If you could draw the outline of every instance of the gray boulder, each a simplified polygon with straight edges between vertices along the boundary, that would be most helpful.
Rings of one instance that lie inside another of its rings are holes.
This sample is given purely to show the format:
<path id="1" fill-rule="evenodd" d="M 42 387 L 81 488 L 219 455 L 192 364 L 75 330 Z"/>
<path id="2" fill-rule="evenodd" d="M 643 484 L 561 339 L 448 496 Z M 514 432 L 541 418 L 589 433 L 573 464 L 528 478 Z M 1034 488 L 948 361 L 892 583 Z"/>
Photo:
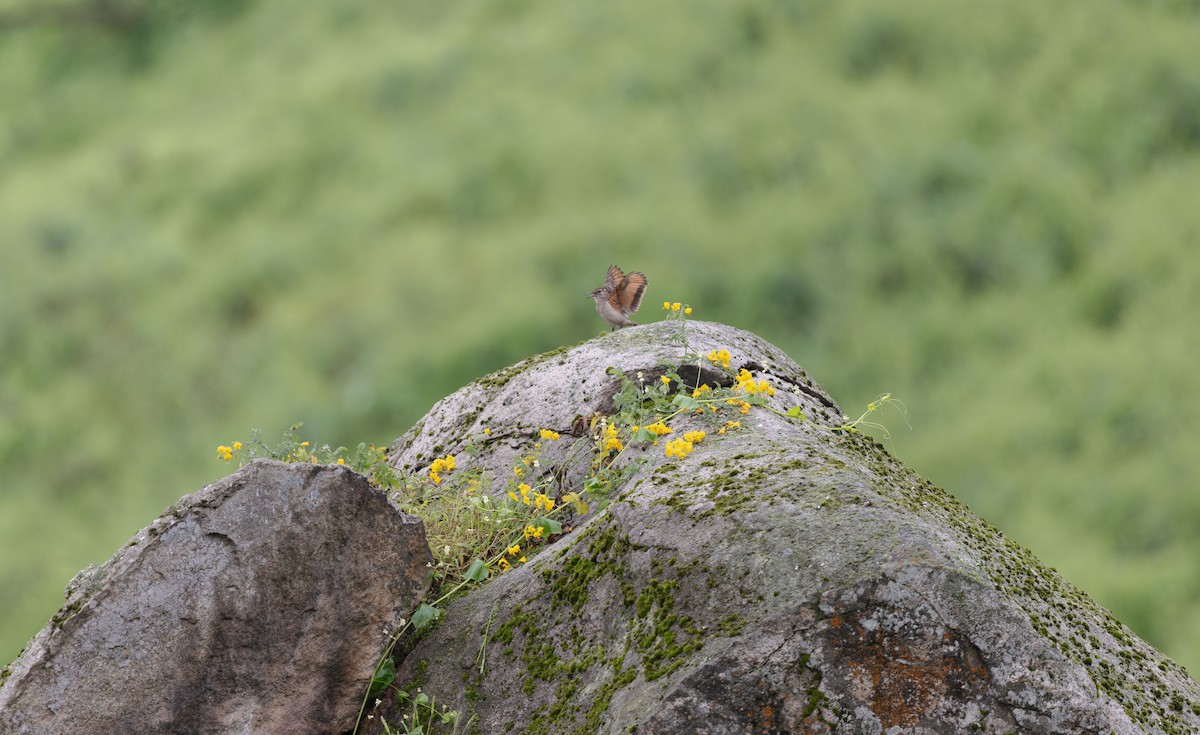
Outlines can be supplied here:
<path id="1" fill-rule="evenodd" d="M 0 733 L 331 733 L 352 729 L 360 701 L 390 634 L 417 604 L 426 587 L 430 557 L 421 521 L 400 513 L 362 478 L 346 469 L 255 460 L 240 471 L 180 500 L 101 567 L 86 570 L 69 585 L 67 603 L 7 670 L 0 691 Z"/>
<path id="2" fill-rule="evenodd" d="M 808 422 L 758 408 L 742 418 L 742 428 L 719 436 L 708 418 L 691 415 L 675 430 L 706 429 L 709 437 L 684 459 L 666 458 L 662 445 L 626 453 L 641 462 L 605 509 L 525 563 L 450 604 L 437 627 L 421 638 L 402 660 L 398 682 L 472 718 L 472 732 L 537 734 L 666 733 L 1200 733 L 1200 687 L 1177 665 L 1138 637 L 1080 590 L 861 434 L 837 430 L 842 412 L 792 360 L 754 335 L 725 326 L 693 322 L 687 332 L 692 352 L 729 349 L 735 369 L 744 365 L 778 388 L 770 404 L 781 412 L 800 406 Z M 540 427 L 567 433 L 610 410 L 618 383 L 606 367 L 652 382 L 682 354 L 671 323 L 631 328 L 527 361 L 474 383 L 445 399 L 392 447 L 395 464 L 419 470 L 446 453 L 491 475 L 499 495 L 513 462 L 530 451 Z M 587 458 L 570 465 L 570 440 L 544 444 L 540 470 L 561 477 L 564 489 L 576 489 L 589 471 Z"/>

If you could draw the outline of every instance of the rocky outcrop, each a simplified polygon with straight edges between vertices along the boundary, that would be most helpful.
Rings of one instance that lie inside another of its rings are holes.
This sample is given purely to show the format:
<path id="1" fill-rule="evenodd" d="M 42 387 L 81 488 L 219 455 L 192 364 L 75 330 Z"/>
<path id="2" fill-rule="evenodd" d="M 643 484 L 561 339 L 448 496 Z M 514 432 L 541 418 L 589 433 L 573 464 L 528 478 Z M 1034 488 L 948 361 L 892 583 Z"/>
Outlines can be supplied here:
<path id="1" fill-rule="evenodd" d="M 734 362 L 777 386 L 771 411 L 756 407 L 737 430 L 719 436 L 702 416 L 688 415 L 676 430 L 707 429 L 710 436 L 684 459 L 666 456 L 661 445 L 625 453 L 639 465 L 605 509 L 535 557 L 453 603 L 401 662 L 400 681 L 473 719 L 474 733 L 589 734 L 594 733 L 1200 733 L 1200 688 L 1181 668 L 1139 638 L 1070 583 L 862 435 L 838 430 L 842 412 L 791 359 L 753 335 L 720 325 L 692 323 L 686 332 L 693 353 L 725 348 Z M 472 384 L 444 400 L 392 447 L 395 464 L 417 468 L 446 453 L 504 479 L 541 428 L 577 433 L 591 415 L 610 411 L 618 382 L 606 368 L 655 384 L 665 365 L 679 366 L 676 324 L 663 323 L 622 330 L 567 350 L 542 355 Z M 589 471 L 588 461 L 571 464 L 568 441 L 545 446 L 540 471 L 560 476 L 564 488 L 577 488 Z M 691 363 L 705 383 L 723 379 L 711 366 Z M 809 421 L 785 415 L 797 406 Z"/>
<path id="2" fill-rule="evenodd" d="M 400 513 L 361 477 L 345 469 L 256 460 L 237 473 L 184 498 L 137 535 L 108 562 L 73 579 L 66 604 L 8 669 L 0 691 L 0 733 L 323 733 L 349 731 L 379 655 L 400 620 L 418 603 L 427 583 L 429 552 L 421 522 Z"/>

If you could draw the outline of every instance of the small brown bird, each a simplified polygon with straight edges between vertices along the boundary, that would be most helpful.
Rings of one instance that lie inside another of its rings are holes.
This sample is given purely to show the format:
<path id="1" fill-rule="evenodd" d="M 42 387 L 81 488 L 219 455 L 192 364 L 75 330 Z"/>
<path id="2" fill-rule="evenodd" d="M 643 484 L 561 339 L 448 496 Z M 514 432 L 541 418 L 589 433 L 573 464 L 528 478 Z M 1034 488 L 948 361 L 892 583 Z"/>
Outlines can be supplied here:
<path id="1" fill-rule="evenodd" d="M 629 315 L 637 311 L 640 305 L 648 283 L 647 278 L 640 272 L 634 272 L 624 275 L 618 266 L 612 265 L 608 270 L 604 286 L 596 289 L 591 293 L 597 311 L 607 324 L 615 328 L 637 325 L 629 319 Z"/>

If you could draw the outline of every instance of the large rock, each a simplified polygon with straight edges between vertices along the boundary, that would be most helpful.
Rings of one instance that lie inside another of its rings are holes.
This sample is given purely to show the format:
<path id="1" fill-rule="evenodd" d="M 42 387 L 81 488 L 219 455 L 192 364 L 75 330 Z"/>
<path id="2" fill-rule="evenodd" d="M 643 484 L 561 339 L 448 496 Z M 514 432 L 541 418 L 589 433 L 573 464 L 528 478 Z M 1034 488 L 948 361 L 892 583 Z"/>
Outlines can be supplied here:
<path id="1" fill-rule="evenodd" d="M 604 511 L 536 557 L 451 604 L 437 627 L 403 659 L 399 680 L 474 719 L 475 732 L 544 734 L 805 733 L 1200 733 L 1200 689 L 1183 669 L 1151 647 L 1062 577 L 864 436 L 835 430 L 842 413 L 791 359 L 753 335 L 720 325 L 692 324 L 687 335 L 694 353 L 721 348 L 779 388 L 771 404 L 782 412 L 799 405 L 812 420 L 807 423 L 759 408 L 742 418 L 742 429 L 720 436 L 694 415 L 675 430 L 708 428 L 709 437 L 684 460 L 667 459 L 661 446 L 644 449 L 642 465 Z M 583 417 L 610 410 L 617 381 L 605 372 L 610 365 L 653 384 L 665 364 L 679 364 L 671 323 L 625 329 L 574 348 L 534 358 L 468 386 L 440 403 L 392 448 L 396 464 L 420 468 L 436 455 L 457 454 L 461 466 L 483 467 L 502 483 L 514 459 L 529 451 L 538 427 L 567 432 Z M 588 457 L 567 468 L 568 441 L 546 444 L 542 470 L 559 474 L 572 489 L 589 472 Z"/>
<path id="2" fill-rule="evenodd" d="M 421 522 L 399 512 L 361 477 L 346 469 L 255 460 L 237 473 L 184 498 L 137 535 L 108 562 L 72 581 L 66 604 L 9 668 L 0 692 L 0 733 L 329 733 L 349 730 L 380 654 L 401 617 L 415 607 L 425 589 L 430 558 Z"/>

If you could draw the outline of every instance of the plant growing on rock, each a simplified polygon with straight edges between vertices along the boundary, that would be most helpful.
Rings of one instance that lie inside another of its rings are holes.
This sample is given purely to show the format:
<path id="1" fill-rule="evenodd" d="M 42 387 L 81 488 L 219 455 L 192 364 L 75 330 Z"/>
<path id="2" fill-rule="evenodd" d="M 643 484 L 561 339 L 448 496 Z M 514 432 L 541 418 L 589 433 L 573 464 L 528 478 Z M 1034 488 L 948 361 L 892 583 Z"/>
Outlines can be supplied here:
<path id="1" fill-rule="evenodd" d="M 742 428 L 742 417 L 759 407 L 785 418 L 808 421 L 798 407 L 785 412 L 770 404 L 778 388 L 751 362 L 735 368 L 733 355 L 724 347 L 700 356 L 692 351 L 687 338 L 687 319 L 693 308 L 681 303 L 664 302 L 663 307 L 680 326 L 670 339 L 683 347 L 680 361 L 630 375 L 611 367 L 607 373 L 617 380 L 612 413 L 582 419 L 571 440 L 548 428 L 531 433 L 528 448 L 513 461 L 510 472 L 498 477 L 459 459 L 480 453 L 492 436 L 486 426 L 457 452 L 435 457 L 424 467 L 392 467 L 384 448 L 362 443 L 353 451 L 323 445 L 315 447 L 297 435 L 302 424 L 293 424 L 275 447 L 267 446 L 255 430 L 250 442 L 218 446 L 218 458 L 243 463 L 259 455 L 285 461 L 338 464 L 365 475 L 403 510 L 422 518 L 433 557 L 431 602 L 423 603 L 394 635 L 360 707 L 360 723 L 370 698 L 385 690 L 394 690 L 398 704 L 409 712 L 396 727 L 384 722 L 385 732 L 423 733 L 459 727 L 457 713 L 439 711 L 431 700 L 396 686 L 392 651 L 405 633 L 419 633 L 440 619 L 444 604 L 470 587 L 527 562 L 543 546 L 560 536 L 572 519 L 603 508 L 638 470 L 650 461 L 684 460 L 704 442 Z M 586 467 L 577 487 L 563 487 L 563 473 L 542 468 L 543 450 L 548 443 L 570 442 L 564 456 L 555 457 L 557 467 Z M 838 430 L 857 432 L 859 426 L 878 426 L 864 419 L 884 404 L 897 402 L 885 393 L 856 421 L 847 420 Z"/>

